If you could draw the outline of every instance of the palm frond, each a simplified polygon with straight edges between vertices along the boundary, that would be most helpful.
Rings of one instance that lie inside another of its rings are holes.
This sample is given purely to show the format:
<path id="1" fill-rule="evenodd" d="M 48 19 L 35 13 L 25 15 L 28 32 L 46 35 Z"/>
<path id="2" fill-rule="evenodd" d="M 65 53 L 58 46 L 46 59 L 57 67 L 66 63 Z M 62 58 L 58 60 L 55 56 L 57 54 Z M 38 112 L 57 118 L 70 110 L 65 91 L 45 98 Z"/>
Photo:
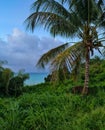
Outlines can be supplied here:
<path id="1" fill-rule="evenodd" d="M 70 71 L 74 66 L 75 68 L 75 65 L 77 61 L 79 58 L 77 58 L 81 55 L 82 58 L 83 54 L 82 56 L 83 52 L 83 47 L 84 49 L 83 45 L 84 46 L 83 42 L 78 42 L 80 43 L 77 43 L 71 46 L 64 51 L 58 54 L 54 59 L 51 64 L 52 70 L 55 71 L 60 69 L 58 68 L 62 68 L 62 70 L 64 66 Z"/>
<path id="2" fill-rule="evenodd" d="M 93 42 L 94 46 L 96 42 L 96 44 L 99 43 L 105 42 L 105 37 L 100 37 L 102 38 L 95 39 Z"/>
<path id="3" fill-rule="evenodd" d="M 92 23 L 97 20 L 97 19 L 101 13 L 101 11 L 97 5 L 96 1 L 94 0 L 88 0 L 90 1 L 86 0 L 77 0 L 77 1 L 73 3 L 73 10 L 77 13 L 78 17 L 80 17 L 82 22 L 85 23 L 83 22 L 87 23 L 86 22 Z"/>
<path id="4" fill-rule="evenodd" d="M 68 43 L 66 43 L 64 44 L 53 49 L 52 49 L 46 53 L 42 55 L 37 64 L 37 66 L 44 68 L 46 64 L 47 64 L 54 59 L 57 55 L 63 51 L 68 47 Z"/>
<path id="5" fill-rule="evenodd" d="M 100 21 L 98 25 L 98 26 L 103 28 L 104 30 L 105 28 L 105 13 L 102 15 L 104 15 L 103 19 L 102 17 L 99 19 Z"/>
<path id="6" fill-rule="evenodd" d="M 76 27 L 72 24 L 69 24 L 69 25 L 64 22 L 66 21 L 59 23 L 59 22 L 52 26 L 50 30 L 50 32 L 54 37 L 58 35 L 63 36 L 67 38 L 68 37 L 72 37 L 77 36 L 78 32 L 78 27 Z"/>
<path id="7" fill-rule="evenodd" d="M 104 5 L 104 4 L 103 0 L 98 0 L 98 4 L 97 2 L 98 6 L 100 6 Z"/>
<path id="8" fill-rule="evenodd" d="M 98 19 L 94 21 L 94 24 L 98 26 L 96 27 L 104 27 L 105 29 L 105 2 L 103 0 L 99 0 L 97 4 L 98 10 L 99 10 L 99 14 L 97 18 Z"/>
<path id="9" fill-rule="evenodd" d="M 51 64 L 51 81 L 55 82 L 58 81 L 62 81 L 68 78 L 69 78 L 70 75 L 72 71 L 73 71 L 73 72 L 75 76 L 75 80 L 78 77 L 80 65 L 83 58 L 84 60 L 84 56 L 81 54 L 85 53 L 82 51 L 84 51 L 82 47 L 80 46 L 83 45 L 84 47 L 84 43 L 80 42 L 81 43 L 77 43 L 70 47 L 65 50 L 59 54 L 58 54 L 56 58 L 55 57 Z"/>
<path id="10" fill-rule="evenodd" d="M 68 6 L 71 11 L 71 7 L 77 3 L 77 0 L 59 0 L 63 3 L 62 4 L 68 5 Z"/>
<path id="11" fill-rule="evenodd" d="M 59 14 L 61 16 L 65 17 L 67 20 L 67 16 L 68 18 L 69 16 L 70 11 L 69 13 L 68 11 L 61 3 L 54 0 L 39 0 L 35 1 L 32 5 L 32 10 L 34 10 L 36 12 L 41 12 L 39 11 L 44 12 L 49 12 Z"/>
<path id="12" fill-rule="evenodd" d="M 105 59 L 105 45 L 102 50 L 102 53 Z"/>
<path id="13" fill-rule="evenodd" d="M 64 36 L 70 36 L 72 33 L 72 35 L 75 34 L 78 29 L 78 27 L 77 27 L 71 22 L 58 15 L 48 12 L 37 12 L 35 13 L 34 13 L 27 18 L 25 22 L 27 25 L 27 30 L 28 28 L 31 29 L 33 31 L 36 26 L 41 25 L 39 26 L 44 26 L 45 29 L 50 30 L 50 31 L 53 35 L 58 34 Z"/>

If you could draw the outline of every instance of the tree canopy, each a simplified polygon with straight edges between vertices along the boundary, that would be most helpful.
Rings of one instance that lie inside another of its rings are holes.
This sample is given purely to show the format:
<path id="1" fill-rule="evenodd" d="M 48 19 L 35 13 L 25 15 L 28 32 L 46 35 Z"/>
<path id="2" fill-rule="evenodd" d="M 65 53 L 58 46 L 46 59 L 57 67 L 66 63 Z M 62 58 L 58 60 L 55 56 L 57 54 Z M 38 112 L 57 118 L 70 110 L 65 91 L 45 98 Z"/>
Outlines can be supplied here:
<path id="1" fill-rule="evenodd" d="M 84 88 L 88 87 L 89 77 L 89 66 L 90 54 L 92 55 L 94 54 L 94 50 L 98 50 L 101 54 L 101 52 L 100 48 L 103 47 L 104 49 L 105 33 L 105 4 L 103 0 L 58 0 L 60 1 L 54 0 L 37 0 L 33 3 L 32 8 L 33 12 L 32 13 L 26 20 L 27 28 L 33 31 L 37 26 L 41 26 L 45 29 L 49 31 L 53 36 L 59 35 L 63 37 L 69 38 L 74 37 L 79 37 L 77 38 L 81 39 L 71 46 L 69 45 L 70 43 L 69 42 L 49 51 L 42 56 L 39 60 L 38 65 L 44 67 L 44 64 L 45 65 L 50 62 L 52 71 L 58 71 L 66 67 L 69 71 L 75 69 L 79 69 L 79 66 L 81 62 L 85 60 L 86 61 L 85 68 L 85 79 Z"/>

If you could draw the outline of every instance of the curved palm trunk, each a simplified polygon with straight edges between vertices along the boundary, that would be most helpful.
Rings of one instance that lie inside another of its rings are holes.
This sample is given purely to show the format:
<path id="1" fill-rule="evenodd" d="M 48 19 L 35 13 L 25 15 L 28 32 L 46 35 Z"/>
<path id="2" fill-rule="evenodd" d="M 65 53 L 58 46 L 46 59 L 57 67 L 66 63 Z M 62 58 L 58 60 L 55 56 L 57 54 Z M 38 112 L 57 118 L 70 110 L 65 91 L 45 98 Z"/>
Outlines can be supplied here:
<path id="1" fill-rule="evenodd" d="M 83 96 L 84 95 L 88 93 L 89 83 L 89 68 L 90 54 L 90 50 L 88 46 L 86 49 L 86 56 L 85 69 L 85 78 L 84 87 L 82 91 Z"/>

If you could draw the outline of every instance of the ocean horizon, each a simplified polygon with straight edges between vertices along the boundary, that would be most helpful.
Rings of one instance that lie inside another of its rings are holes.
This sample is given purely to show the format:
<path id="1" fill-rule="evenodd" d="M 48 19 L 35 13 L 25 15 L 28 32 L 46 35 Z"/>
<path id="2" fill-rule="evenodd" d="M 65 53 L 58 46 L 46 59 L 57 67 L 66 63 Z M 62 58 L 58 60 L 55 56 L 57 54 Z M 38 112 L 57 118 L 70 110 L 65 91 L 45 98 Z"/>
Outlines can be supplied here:
<path id="1" fill-rule="evenodd" d="M 23 83 L 26 85 L 35 85 L 40 83 L 44 83 L 44 78 L 47 77 L 48 73 L 28 73 L 29 75 L 29 79 L 28 79 Z"/>

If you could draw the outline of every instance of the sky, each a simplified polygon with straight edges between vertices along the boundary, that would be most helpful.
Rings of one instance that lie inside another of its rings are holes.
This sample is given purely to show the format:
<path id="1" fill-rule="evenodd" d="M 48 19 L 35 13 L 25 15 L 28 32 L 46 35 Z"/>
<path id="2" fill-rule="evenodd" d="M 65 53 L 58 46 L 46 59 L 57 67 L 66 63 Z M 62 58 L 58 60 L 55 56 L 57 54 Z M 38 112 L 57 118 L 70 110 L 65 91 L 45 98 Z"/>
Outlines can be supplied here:
<path id="1" fill-rule="evenodd" d="M 54 38 L 46 31 L 41 28 L 39 28 L 35 29 L 33 33 L 31 31 L 27 30 L 26 31 L 26 26 L 24 23 L 24 22 L 28 16 L 32 13 L 30 9 L 32 4 L 35 0 L 0 0 L 0 61 L 6 61 L 9 63 L 3 66 L 11 69 L 15 72 L 17 72 L 22 69 L 23 69 L 27 72 L 45 72 L 50 70 L 47 68 L 44 70 L 37 68 L 36 65 L 39 59 L 44 53 L 53 48 L 62 44 L 63 43 L 67 42 L 69 39 L 64 39 L 60 37 L 56 37 Z M 78 39 L 70 39 L 70 41 L 74 41 L 74 42 Z"/>
<path id="2" fill-rule="evenodd" d="M 59 38 L 54 38 L 49 35 L 49 33 L 39 28 L 34 31 L 34 33 L 30 32 L 32 31 L 27 31 L 24 22 L 27 17 L 31 14 L 31 12 L 30 8 L 34 0 L 0 0 L 0 59 L 1 61 L 5 60 L 9 63 L 3 66 L 11 69 L 15 72 L 17 72 L 22 69 L 25 69 L 26 72 L 43 72 L 45 71 L 37 68 L 36 69 L 36 64 L 38 60 L 41 56 L 43 54 L 49 50 L 63 43 L 64 41 L 63 39 Z M 48 69 L 44 70 L 47 71 L 47 70 Z"/>

